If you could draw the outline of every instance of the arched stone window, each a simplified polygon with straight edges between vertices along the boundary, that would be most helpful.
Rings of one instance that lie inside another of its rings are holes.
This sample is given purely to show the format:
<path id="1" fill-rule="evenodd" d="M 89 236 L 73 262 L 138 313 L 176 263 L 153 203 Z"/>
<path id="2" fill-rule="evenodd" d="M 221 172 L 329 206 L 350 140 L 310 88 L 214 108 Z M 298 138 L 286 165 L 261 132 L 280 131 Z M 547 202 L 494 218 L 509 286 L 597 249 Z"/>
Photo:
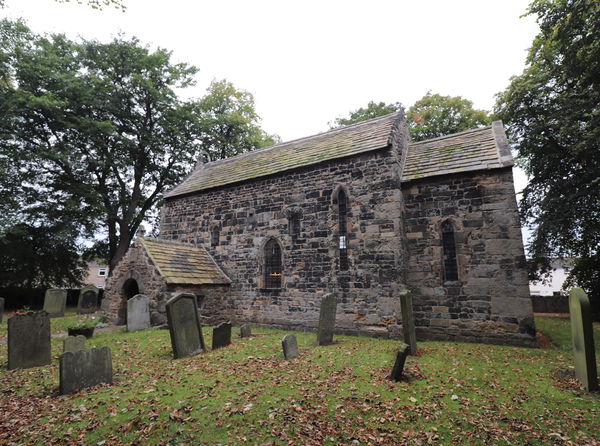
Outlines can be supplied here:
<path id="1" fill-rule="evenodd" d="M 348 270 L 347 236 L 348 202 L 347 195 L 343 188 L 340 188 L 337 195 L 338 213 L 338 232 L 339 264 L 340 270 Z"/>
<path id="2" fill-rule="evenodd" d="M 265 245 L 264 250 L 264 280 L 265 288 L 270 289 L 277 289 L 281 288 L 282 282 L 282 260 L 281 249 L 276 240 L 270 238 Z"/>
<path id="3" fill-rule="evenodd" d="M 444 281 L 458 281 L 458 271 L 455 236 L 454 233 L 454 228 L 451 222 L 447 221 L 442 224 L 442 243 L 444 267 Z"/>

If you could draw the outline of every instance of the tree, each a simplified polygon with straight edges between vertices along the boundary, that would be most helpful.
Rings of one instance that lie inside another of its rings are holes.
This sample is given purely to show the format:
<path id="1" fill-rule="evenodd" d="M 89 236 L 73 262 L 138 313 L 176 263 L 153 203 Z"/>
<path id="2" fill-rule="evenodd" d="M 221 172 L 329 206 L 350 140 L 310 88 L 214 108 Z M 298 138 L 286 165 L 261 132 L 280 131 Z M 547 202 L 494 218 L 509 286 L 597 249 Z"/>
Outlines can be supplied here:
<path id="1" fill-rule="evenodd" d="M 527 65 L 522 74 L 512 78 L 509 87 L 497 97 L 496 112 L 506 123 L 520 163 L 530 178 L 523 192 L 521 211 L 523 220 L 534 227 L 532 240 L 529 247 L 535 265 L 547 268 L 549 257 L 575 257 L 575 264 L 569 279 L 571 285 L 577 283 L 589 293 L 598 318 L 600 311 L 600 33 L 600 3 L 593 0 L 536 0 L 529 6 L 528 15 L 536 15 L 540 31 L 534 40 L 527 59 Z"/>
<path id="2" fill-rule="evenodd" d="M 348 118 L 339 117 L 329 123 L 330 129 L 336 128 L 353 124 L 403 110 L 402 104 L 398 102 L 387 104 L 383 102 L 376 103 L 371 100 L 366 107 L 362 107 L 354 111 L 350 111 Z"/>
<path id="3" fill-rule="evenodd" d="M 255 110 L 254 99 L 251 93 L 243 90 L 237 90 L 228 80 L 212 81 L 206 95 L 197 103 L 198 113 L 200 120 L 200 140 L 203 150 L 207 152 L 213 160 L 222 159 L 263 147 L 273 145 L 279 141 L 279 136 L 266 134 L 259 126 L 260 119 Z"/>
<path id="4" fill-rule="evenodd" d="M 102 9 L 103 6 L 112 6 L 118 9 L 125 10 L 126 8 L 122 0 L 86 0 L 85 2 L 82 0 L 76 0 L 77 4 L 81 4 L 85 3 L 94 9 Z M 4 0 L 0 0 L 0 8 L 6 7 L 5 3 L 7 2 Z M 69 3 L 71 0 L 55 0 L 56 2 L 63 3 Z"/>
<path id="5" fill-rule="evenodd" d="M 407 118 L 410 134 L 413 141 L 419 141 L 447 135 L 490 124 L 490 119 L 486 111 L 474 109 L 472 102 L 459 96 L 445 96 L 428 93 L 408 109 Z"/>

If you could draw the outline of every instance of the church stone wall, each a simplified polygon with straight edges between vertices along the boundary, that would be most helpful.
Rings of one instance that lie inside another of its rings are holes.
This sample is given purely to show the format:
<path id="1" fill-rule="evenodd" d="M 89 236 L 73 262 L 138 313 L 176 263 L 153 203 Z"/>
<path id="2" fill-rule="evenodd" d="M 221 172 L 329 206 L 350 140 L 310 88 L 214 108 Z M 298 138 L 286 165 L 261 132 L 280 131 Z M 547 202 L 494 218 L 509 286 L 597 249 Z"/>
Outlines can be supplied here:
<path id="1" fill-rule="evenodd" d="M 407 282 L 414 295 L 413 302 L 418 334 L 420 338 L 467 340 L 482 342 L 534 345 L 535 335 L 522 240 L 511 167 L 486 172 L 452 175 L 414 181 L 403 185 L 408 263 Z M 459 281 L 444 283 L 441 225 L 449 220 L 455 229 Z"/>

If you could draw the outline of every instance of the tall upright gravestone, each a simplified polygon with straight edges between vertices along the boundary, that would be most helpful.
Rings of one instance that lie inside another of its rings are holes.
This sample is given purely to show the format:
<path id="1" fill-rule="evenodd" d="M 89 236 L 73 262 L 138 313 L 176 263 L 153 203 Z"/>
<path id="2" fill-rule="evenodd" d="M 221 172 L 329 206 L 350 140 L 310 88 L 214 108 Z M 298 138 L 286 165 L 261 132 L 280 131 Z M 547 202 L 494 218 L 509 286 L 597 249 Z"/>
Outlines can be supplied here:
<path id="1" fill-rule="evenodd" d="M 197 354 L 206 350 L 201 328 L 198 312 L 196 298 L 193 294 L 183 293 L 178 293 L 166 303 L 166 307 L 169 329 L 173 351 L 175 358 L 180 358 Z"/>
<path id="2" fill-rule="evenodd" d="M 231 344 L 231 334 L 232 326 L 231 322 L 223 322 L 213 329 L 212 346 L 212 350 L 219 348 L 227 346 Z"/>
<path id="3" fill-rule="evenodd" d="M 333 338 L 335 326 L 337 303 L 337 299 L 336 294 L 327 294 L 321 301 L 319 317 L 319 323 L 317 333 L 317 345 L 325 345 L 333 342 Z"/>
<path id="4" fill-rule="evenodd" d="M 408 354 L 415 355 L 417 351 L 416 333 L 413 312 L 412 296 L 410 291 L 405 290 L 400 292 L 401 313 L 404 342 L 408 345 Z"/>
<path id="5" fill-rule="evenodd" d="M 150 327 L 150 300 L 146 295 L 138 294 L 127 301 L 127 331 L 132 332 L 146 329 Z"/>
<path id="6" fill-rule="evenodd" d="M 80 290 L 78 301 L 78 313 L 81 314 L 91 313 L 96 311 L 98 302 L 99 289 L 92 285 L 88 285 Z"/>
<path id="7" fill-rule="evenodd" d="M 61 289 L 48 289 L 45 294 L 43 310 L 48 313 L 49 317 L 60 317 L 64 316 L 66 306 L 67 294 L 67 290 Z"/>
<path id="8" fill-rule="evenodd" d="M 569 303 L 573 349 L 575 364 L 575 371 L 577 379 L 582 383 L 585 389 L 589 391 L 598 390 L 598 381 L 592 323 L 590 302 L 585 292 L 580 288 L 573 288 L 569 294 Z"/>
<path id="9" fill-rule="evenodd" d="M 42 311 L 25 314 L 18 314 L 8 319 L 8 369 L 27 368 L 35 367 L 50 364 L 51 357 L 50 321 L 47 312 Z"/>
<path id="10" fill-rule="evenodd" d="M 298 347 L 297 342 L 295 335 L 290 334 L 286 334 L 282 340 L 282 346 L 284 357 L 287 360 L 293 359 L 298 357 L 299 355 Z"/>
<path id="11" fill-rule="evenodd" d="M 59 358 L 59 372 L 60 378 L 59 393 L 62 395 L 67 394 L 103 383 L 112 383 L 113 377 L 111 351 L 109 347 L 102 347 L 85 350 L 69 351 L 62 354 Z"/>

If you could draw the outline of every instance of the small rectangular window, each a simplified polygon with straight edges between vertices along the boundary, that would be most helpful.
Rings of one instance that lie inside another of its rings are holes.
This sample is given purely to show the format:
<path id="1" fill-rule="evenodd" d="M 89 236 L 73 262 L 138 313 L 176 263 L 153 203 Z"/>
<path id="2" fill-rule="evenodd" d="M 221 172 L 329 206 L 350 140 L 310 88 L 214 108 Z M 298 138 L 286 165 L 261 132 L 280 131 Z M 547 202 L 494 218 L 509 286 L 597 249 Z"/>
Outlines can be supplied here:
<path id="1" fill-rule="evenodd" d="M 98 271 L 98 276 L 103 277 L 105 277 L 107 274 L 107 268 L 100 268 Z"/>
<path id="2" fill-rule="evenodd" d="M 346 236 L 344 235 L 340 235 L 339 238 L 339 248 L 342 249 L 347 249 L 347 243 Z"/>
<path id="3" fill-rule="evenodd" d="M 298 215 L 294 215 L 290 217 L 289 222 L 289 234 L 292 236 L 298 236 L 300 233 L 301 228 L 300 227 L 300 218 Z"/>
<path id="4" fill-rule="evenodd" d="M 211 247 L 215 247 L 219 245 L 220 232 L 219 228 L 214 228 L 211 232 Z"/>

